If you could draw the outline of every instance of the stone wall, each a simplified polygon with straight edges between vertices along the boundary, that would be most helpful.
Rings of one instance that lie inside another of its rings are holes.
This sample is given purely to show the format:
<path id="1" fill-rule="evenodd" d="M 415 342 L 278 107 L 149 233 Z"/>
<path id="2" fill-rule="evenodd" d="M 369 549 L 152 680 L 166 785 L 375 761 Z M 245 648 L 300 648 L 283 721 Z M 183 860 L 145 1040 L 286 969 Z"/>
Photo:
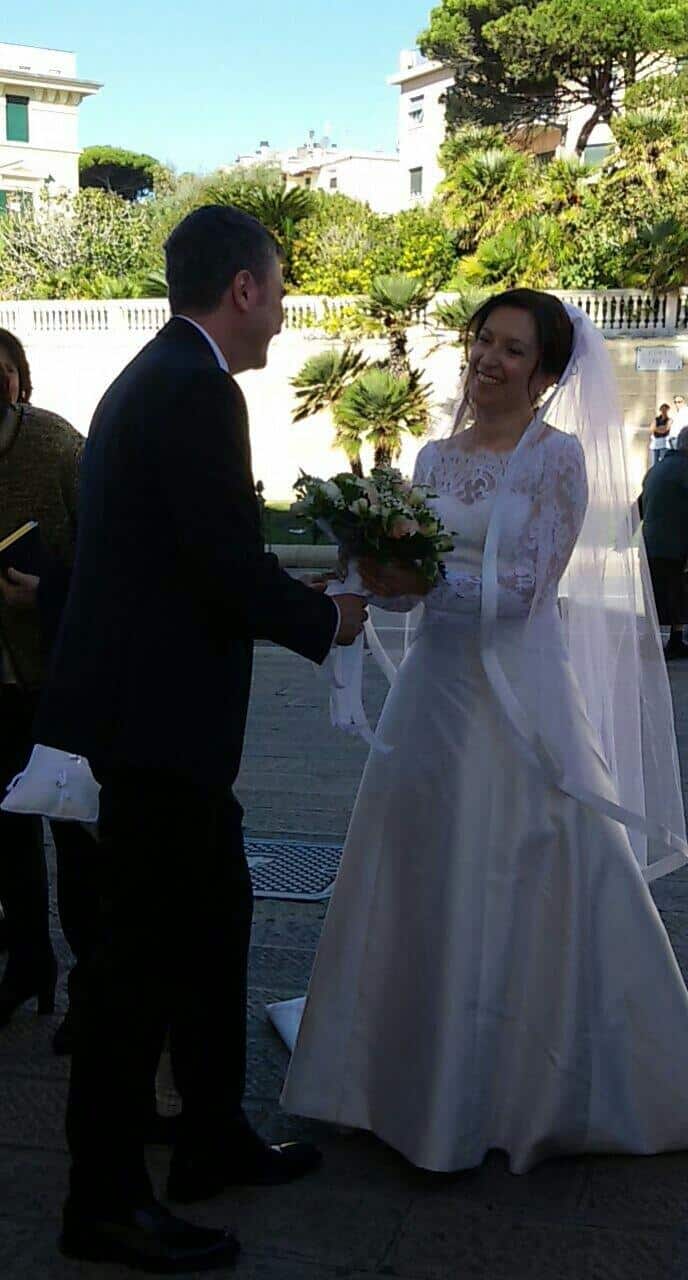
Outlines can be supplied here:
<path id="1" fill-rule="evenodd" d="M 329 474 L 348 465 L 343 452 L 333 447 L 333 430 L 327 414 L 296 425 L 290 420 L 294 401 L 289 381 L 309 356 L 333 344 L 312 329 L 287 329 L 272 343 L 267 370 L 242 375 L 240 380 L 249 404 L 255 476 L 263 482 L 269 500 L 287 499 L 300 468 L 315 474 Z M 34 378 L 34 402 L 64 415 L 85 434 L 93 411 L 107 385 L 155 332 L 138 329 L 84 329 L 76 323 L 69 329 L 22 332 L 18 324 L 17 333 L 25 341 Z M 619 380 L 628 434 L 634 481 L 639 483 L 646 466 L 649 424 L 659 403 L 680 392 L 688 398 L 688 335 L 647 339 L 616 337 L 607 341 Z M 433 389 L 433 436 L 446 432 L 459 381 L 460 357 L 458 350 L 449 346 L 432 351 L 436 340 L 420 328 L 410 334 L 413 361 L 424 369 Z M 637 372 L 636 349 L 659 346 L 680 353 L 685 366 L 680 373 Z M 400 465 L 410 471 L 419 444 L 411 439 L 405 447 Z M 384 353 L 384 344 L 372 342 L 367 345 L 371 355 Z M 202 421 L 189 422 L 190 431 L 202 430 Z M 0 320 L 10 327 L 10 314 Z"/>
<path id="2" fill-rule="evenodd" d="M 670 402 L 675 394 L 682 394 L 688 402 L 688 334 L 659 340 L 627 339 L 609 339 L 607 343 L 614 365 L 621 396 L 629 444 L 629 452 L 633 478 L 640 481 L 648 463 L 649 427 L 660 403 Z M 683 360 L 683 369 L 676 372 L 639 372 L 636 368 L 636 353 L 638 349 L 657 348 L 669 348 Z"/>

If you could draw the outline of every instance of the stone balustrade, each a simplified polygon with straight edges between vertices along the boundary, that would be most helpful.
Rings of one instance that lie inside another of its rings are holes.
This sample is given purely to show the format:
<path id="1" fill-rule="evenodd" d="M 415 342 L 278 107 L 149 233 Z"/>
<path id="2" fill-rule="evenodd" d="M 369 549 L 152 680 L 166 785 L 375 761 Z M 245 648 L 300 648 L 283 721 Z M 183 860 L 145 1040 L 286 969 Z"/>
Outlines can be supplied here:
<path id="1" fill-rule="evenodd" d="M 54 334 L 154 334 L 170 316 L 166 299 L 135 299 L 92 301 L 0 301 L 0 325 L 26 340 Z M 582 308 L 607 337 L 666 337 L 688 333 L 688 286 L 673 293 L 662 295 L 641 289 L 579 290 L 555 291 L 560 298 Z M 355 296 L 331 298 L 305 295 L 289 295 L 284 299 L 285 330 L 318 329 L 329 315 L 356 303 Z M 450 301 L 456 294 L 439 293 L 427 309 L 430 313 L 438 301 Z"/>

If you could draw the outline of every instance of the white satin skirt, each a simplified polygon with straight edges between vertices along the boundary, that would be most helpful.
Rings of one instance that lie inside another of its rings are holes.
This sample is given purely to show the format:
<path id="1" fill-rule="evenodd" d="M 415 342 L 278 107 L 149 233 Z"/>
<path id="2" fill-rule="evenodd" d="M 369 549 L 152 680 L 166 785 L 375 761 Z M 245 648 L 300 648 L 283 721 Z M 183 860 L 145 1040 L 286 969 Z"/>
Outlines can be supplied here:
<path id="1" fill-rule="evenodd" d="M 285 1005 L 275 1015 L 300 1028 L 281 1102 L 288 1111 L 372 1132 L 420 1167 L 453 1172 L 479 1165 L 490 1148 L 507 1152 L 512 1172 L 521 1174 L 548 1156 L 586 1152 L 652 1153 L 688 1148 L 688 996 L 668 939 L 623 827 L 559 792 L 524 758 L 487 683 L 480 659 L 476 620 L 457 628 L 424 627 L 405 659 L 382 715 L 381 735 L 396 748 L 388 756 L 372 752 L 359 791 L 305 1006 Z M 548 677 L 560 682 L 557 712 L 572 722 L 560 726 L 573 751 L 593 760 L 572 695 L 563 696 L 568 676 L 565 663 Z"/>

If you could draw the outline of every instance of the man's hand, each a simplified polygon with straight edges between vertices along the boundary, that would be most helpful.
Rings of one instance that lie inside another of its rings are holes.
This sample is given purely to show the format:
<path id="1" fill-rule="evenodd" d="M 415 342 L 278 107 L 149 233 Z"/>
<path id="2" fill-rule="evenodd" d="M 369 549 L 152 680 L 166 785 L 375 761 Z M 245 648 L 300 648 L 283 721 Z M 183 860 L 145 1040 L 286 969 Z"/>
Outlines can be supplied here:
<path id="1" fill-rule="evenodd" d="M 23 573 L 10 567 L 7 571 L 7 577 L 0 571 L 0 594 L 6 603 L 12 607 L 23 608 L 34 608 L 37 604 L 37 593 L 40 579 L 37 575 Z"/>
<path id="2" fill-rule="evenodd" d="M 338 594 L 335 598 L 340 611 L 340 626 L 335 639 L 335 643 L 345 646 L 351 645 L 363 629 L 364 624 L 368 616 L 365 599 L 360 596 L 348 594 Z"/>

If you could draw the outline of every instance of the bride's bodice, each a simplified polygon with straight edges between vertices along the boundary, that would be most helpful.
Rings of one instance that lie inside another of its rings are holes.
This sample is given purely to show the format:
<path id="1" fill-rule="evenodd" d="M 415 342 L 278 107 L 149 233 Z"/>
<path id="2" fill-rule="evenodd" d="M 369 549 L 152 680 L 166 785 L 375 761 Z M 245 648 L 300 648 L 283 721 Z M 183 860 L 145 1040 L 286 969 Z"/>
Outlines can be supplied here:
<path id="1" fill-rule="evenodd" d="M 502 616 L 527 616 L 536 597 L 554 596 L 582 523 L 586 499 L 585 473 L 579 444 L 574 437 L 550 430 L 510 467 L 511 454 L 466 450 L 459 437 L 427 444 L 419 454 L 414 476 L 415 482 L 427 485 L 434 496 L 430 501 L 455 545 L 445 558 L 446 576 L 425 600 L 428 612 L 479 612 L 482 586 L 482 562 L 486 535 L 498 490 L 503 490 L 498 561 L 499 611 Z"/>
<path id="2" fill-rule="evenodd" d="M 454 448 L 438 451 L 430 483 L 436 496 L 431 503 L 446 530 L 455 540 L 454 550 L 445 558 L 446 584 L 451 589 L 454 609 L 478 610 L 480 601 L 484 545 L 498 487 L 503 480 L 510 454 L 470 453 Z M 501 545 L 502 564 L 507 558 L 514 571 L 520 563 L 520 578 L 527 594 L 531 595 L 534 582 L 534 568 L 522 554 L 522 535 L 532 504 L 526 494 L 510 497 L 505 509 Z M 429 607 L 446 603 L 447 591 L 440 588 L 428 602 Z"/>

